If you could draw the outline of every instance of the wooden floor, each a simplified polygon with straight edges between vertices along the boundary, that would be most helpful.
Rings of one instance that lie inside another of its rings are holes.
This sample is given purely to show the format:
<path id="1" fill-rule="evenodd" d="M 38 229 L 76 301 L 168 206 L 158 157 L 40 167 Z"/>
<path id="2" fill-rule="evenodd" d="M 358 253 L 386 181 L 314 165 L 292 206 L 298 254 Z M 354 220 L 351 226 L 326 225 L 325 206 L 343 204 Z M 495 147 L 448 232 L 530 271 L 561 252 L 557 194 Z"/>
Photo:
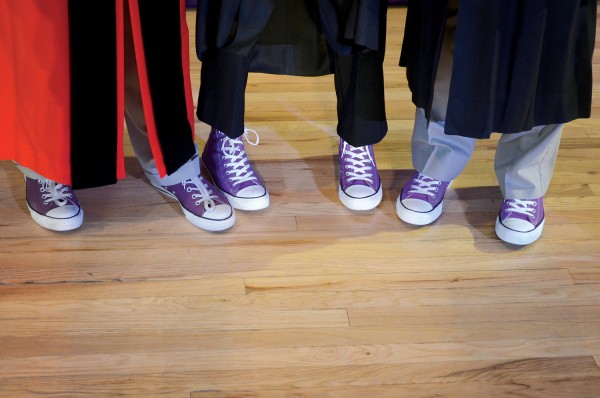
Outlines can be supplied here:
<path id="1" fill-rule="evenodd" d="M 271 208 L 253 213 L 239 211 L 236 226 L 223 234 L 200 231 L 184 220 L 177 205 L 151 188 L 126 143 L 128 177 L 114 186 L 77 191 L 86 213 L 83 228 L 70 233 L 53 233 L 32 223 L 25 204 L 22 176 L 10 162 L 0 162 L 0 397 L 244 397 L 419 398 L 512 397 L 567 398 L 600 397 L 600 73 L 595 85 L 593 118 L 570 123 L 566 128 L 552 184 L 546 197 L 547 222 L 541 240 L 523 249 L 502 243 L 494 234 L 494 221 L 502 199 L 492 168 L 496 139 L 479 142 L 472 160 L 448 193 L 446 213 L 433 226 L 418 228 L 403 224 L 397 217 L 393 206 L 400 189 L 411 173 L 410 140 L 414 111 L 403 70 L 397 66 L 405 14 L 403 8 L 391 9 L 385 67 L 390 134 L 375 148 L 385 192 L 379 208 L 360 214 L 345 209 L 338 200 L 336 114 L 332 76 L 309 78 L 251 75 L 247 95 L 247 126 L 260 133 L 260 146 L 245 146 L 271 193 Z M 197 122 L 197 144 L 202 147 L 209 131 L 206 125 Z M 199 86 L 199 63 L 193 60 L 194 92 Z M 600 52 L 596 54 L 595 70 L 600 71 Z M 194 30 L 194 15 L 189 13 L 190 30 Z"/>

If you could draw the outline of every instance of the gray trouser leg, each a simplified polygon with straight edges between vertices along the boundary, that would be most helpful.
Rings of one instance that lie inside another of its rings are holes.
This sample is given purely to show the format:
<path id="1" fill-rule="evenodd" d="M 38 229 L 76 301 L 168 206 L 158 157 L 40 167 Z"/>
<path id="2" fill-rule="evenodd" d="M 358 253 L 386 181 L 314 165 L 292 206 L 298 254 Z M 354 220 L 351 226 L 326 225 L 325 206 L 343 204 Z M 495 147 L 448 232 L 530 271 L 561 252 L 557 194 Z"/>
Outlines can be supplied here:
<path id="1" fill-rule="evenodd" d="M 461 173 L 468 162 L 473 152 L 475 145 L 475 139 L 466 137 L 447 135 L 444 132 L 443 123 L 431 121 L 428 126 L 423 109 L 417 109 L 414 128 L 412 138 L 412 155 L 413 167 L 422 174 L 435 179 L 448 182 L 453 180 Z"/>
<path id="2" fill-rule="evenodd" d="M 553 173 L 563 128 L 563 123 L 544 126 L 538 126 L 528 131 L 515 134 L 503 134 L 499 140 L 496 152 L 494 166 L 500 188 L 505 199 L 535 199 L 545 195 Z"/>
<path id="3" fill-rule="evenodd" d="M 39 180 L 46 179 L 45 177 L 39 174 L 33 170 L 26 167 L 22 166 L 15 162 L 15 166 L 27 177 L 33 179 L 37 179 Z"/>
<path id="4" fill-rule="evenodd" d="M 124 49 L 124 99 L 125 117 L 127 129 L 134 152 L 143 169 L 147 170 L 156 168 L 149 140 L 142 99 L 133 39 L 130 26 L 126 26 L 125 32 Z"/>
<path id="5" fill-rule="evenodd" d="M 125 40 L 125 96 L 124 100 L 125 114 L 125 118 L 131 144 L 135 154 L 140 164 L 146 173 L 152 174 L 155 180 L 160 182 L 161 185 L 173 185 L 199 175 L 200 173 L 200 167 L 197 153 L 186 163 L 173 173 L 160 179 L 149 140 L 140 87 L 133 45 L 131 38 Z"/>
<path id="6" fill-rule="evenodd" d="M 443 126 L 446 114 L 452 69 L 452 63 L 456 18 L 450 18 L 447 23 L 434 86 L 434 98 L 431 113 L 431 120 L 428 124 L 423 109 L 416 109 L 415 123 L 412 138 L 412 155 L 413 167 L 422 174 L 435 179 L 448 182 L 456 178 L 463 170 L 469 161 L 475 147 L 475 139 L 466 137 L 446 135 Z"/>
<path id="7" fill-rule="evenodd" d="M 141 120 L 132 116 L 132 112 L 127 109 L 126 114 L 127 128 L 133 149 L 140 164 L 147 174 L 152 174 L 155 180 L 159 181 L 160 184 L 166 186 L 175 184 L 187 180 L 200 174 L 200 168 L 199 159 L 197 155 L 197 149 L 195 155 L 187 162 L 174 172 L 164 177 L 160 177 L 152 154 L 144 121 L 143 114 Z M 140 122 L 144 127 L 140 128 Z"/>
<path id="8" fill-rule="evenodd" d="M 434 98 L 429 125 L 425 117 L 424 109 L 417 109 L 412 141 L 412 153 L 413 165 L 417 171 L 432 178 L 444 181 L 451 181 L 459 175 L 467 164 L 475 148 L 475 139 L 445 134 L 443 125 L 446 115 L 452 67 L 455 26 L 455 21 L 450 17 L 446 28 L 434 88 Z M 515 134 L 503 134 L 499 140 L 495 158 L 495 170 L 501 191 L 506 199 L 531 199 L 542 197 L 546 191 L 553 173 L 563 126 L 559 125 L 538 126 L 530 130 Z"/>
<path id="9" fill-rule="evenodd" d="M 187 162 L 174 172 L 164 177 L 160 177 L 152 154 L 150 146 L 143 116 L 143 112 L 137 107 L 132 113 L 130 108 L 128 109 L 126 104 L 126 116 L 127 126 L 131 143 L 137 158 L 145 172 L 153 175 L 154 179 L 164 186 L 172 185 L 200 175 L 200 165 L 197 150 L 195 155 Z M 138 117 L 132 116 L 137 114 Z M 126 92 L 126 98 L 128 93 Z"/>

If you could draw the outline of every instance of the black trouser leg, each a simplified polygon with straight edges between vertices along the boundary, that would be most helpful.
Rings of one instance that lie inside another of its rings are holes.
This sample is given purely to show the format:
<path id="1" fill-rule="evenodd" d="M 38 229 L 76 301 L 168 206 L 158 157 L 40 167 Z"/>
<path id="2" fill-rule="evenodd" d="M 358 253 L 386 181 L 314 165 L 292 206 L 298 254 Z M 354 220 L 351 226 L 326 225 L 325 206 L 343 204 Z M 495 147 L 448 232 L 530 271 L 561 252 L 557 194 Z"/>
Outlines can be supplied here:
<path id="1" fill-rule="evenodd" d="M 201 78 L 201 83 L 198 101 L 197 115 L 200 120 L 223 132 L 231 138 L 236 138 L 242 135 L 244 131 L 245 97 L 245 93 L 248 77 L 248 57 L 221 50 L 206 50 L 203 56 Z"/>
<path id="2" fill-rule="evenodd" d="M 365 50 L 364 52 L 348 55 L 343 55 L 332 52 L 335 74 L 334 78 L 337 97 L 337 105 L 338 121 L 337 132 L 340 137 L 353 146 L 361 146 L 374 144 L 382 140 L 386 134 L 388 128 L 386 119 L 385 108 L 383 69 L 382 64 L 384 55 L 372 50 Z"/>

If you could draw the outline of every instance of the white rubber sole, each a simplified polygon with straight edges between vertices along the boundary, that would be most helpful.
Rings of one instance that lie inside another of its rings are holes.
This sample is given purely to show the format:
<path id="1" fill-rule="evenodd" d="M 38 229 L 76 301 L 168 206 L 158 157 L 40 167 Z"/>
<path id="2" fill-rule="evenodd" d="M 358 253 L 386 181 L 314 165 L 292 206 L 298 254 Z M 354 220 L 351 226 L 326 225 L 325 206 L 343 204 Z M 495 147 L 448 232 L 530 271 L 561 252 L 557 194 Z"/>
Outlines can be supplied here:
<path id="1" fill-rule="evenodd" d="M 420 212 L 409 209 L 404 206 L 399 195 L 396 202 L 396 211 L 399 218 L 403 221 L 410 224 L 419 226 L 431 224 L 435 221 L 441 216 L 443 208 L 443 200 L 434 208 L 428 212 Z"/>
<path id="2" fill-rule="evenodd" d="M 198 216 L 192 213 L 183 207 L 175 195 L 159 186 L 153 184 L 154 188 L 158 190 L 161 193 L 177 201 L 184 214 L 185 218 L 192 224 L 198 228 L 212 232 L 216 232 L 223 231 L 230 228 L 235 224 L 236 216 L 234 209 L 231 207 L 231 215 L 224 219 L 212 219 Z"/>
<path id="3" fill-rule="evenodd" d="M 235 212 L 232 210 L 231 216 L 229 218 L 222 220 L 216 220 L 199 217 L 190 212 L 180 205 L 185 217 L 190 223 L 199 228 L 205 230 L 212 232 L 217 232 L 226 230 L 230 228 L 235 224 L 236 218 Z"/>
<path id="4" fill-rule="evenodd" d="M 516 231 L 506 227 L 500 222 L 499 217 L 497 217 L 495 227 L 495 231 L 498 237 L 503 241 L 511 244 L 518 245 L 527 245 L 534 242 L 541 236 L 545 220 L 542 221 L 536 228 L 531 231 L 525 232 Z"/>
<path id="5" fill-rule="evenodd" d="M 82 225 L 83 219 L 83 210 L 84 209 L 80 208 L 78 213 L 72 217 L 64 219 L 54 218 L 39 214 L 34 210 L 27 204 L 27 207 L 30 213 L 33 220 L 39 225 L 47 229 L 61 232 L 73 230 L 78 228 Z"/>
<path id="6" fill-rule="evenodd" d="M 349 209 L 357 211 L 364 211 L 373 209 L 379 205 L 382 199 L 383 190 L 380 184 L 378 191 L 372 195 L 367 197 L 362 198 L 358 198 L 347 195 L 339 184 L 338 189 L 339 198 L 343 205 Z"/>
<path id="7" fill-rule="evenodd" d="M 264 195 L 260 197 L 254 198 L 242 198 L 233 196 L 224 191 L 217 187 L 226 196 L 230 203 L 232 207 L 236 209 L 248 211 L 252 211 L 261 210 L 269 207 L 270 203 L 270 198 L 268 193 L 266 190 Z"/>

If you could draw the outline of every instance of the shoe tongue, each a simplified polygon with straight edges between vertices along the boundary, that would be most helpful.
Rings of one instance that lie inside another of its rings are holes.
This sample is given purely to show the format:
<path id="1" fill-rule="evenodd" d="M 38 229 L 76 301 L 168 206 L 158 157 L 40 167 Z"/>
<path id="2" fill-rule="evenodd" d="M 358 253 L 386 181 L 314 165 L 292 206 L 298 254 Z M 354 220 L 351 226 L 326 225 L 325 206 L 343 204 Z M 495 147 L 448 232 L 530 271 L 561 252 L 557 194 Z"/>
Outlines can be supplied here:
<path id="1" fill-rule="evenodd" d="M 354 156 L 351 156 L 349 157 L 355 160 L 360 160 L 365 161 L 368 159 L 367 152 L 360 149 L 355 149 L 350 151 L 350 153 Z"/>
<path id="2" fill-rule="evenodd" d="M 423 181 L 428 185 L 432 182 L 438 181 L 434 179 L 421 174 L 420 174 L 418 178 Z"/>
<path id="3" fill-rule="evenodd" d="M 240 138 L 233 139 L 225 136 L 222 140 L 226 140 L 225 146 L 225 150 L 227 153 L 234 154 L 239 154 L 241 151 L 243 147 L 243 143 Z"/>

